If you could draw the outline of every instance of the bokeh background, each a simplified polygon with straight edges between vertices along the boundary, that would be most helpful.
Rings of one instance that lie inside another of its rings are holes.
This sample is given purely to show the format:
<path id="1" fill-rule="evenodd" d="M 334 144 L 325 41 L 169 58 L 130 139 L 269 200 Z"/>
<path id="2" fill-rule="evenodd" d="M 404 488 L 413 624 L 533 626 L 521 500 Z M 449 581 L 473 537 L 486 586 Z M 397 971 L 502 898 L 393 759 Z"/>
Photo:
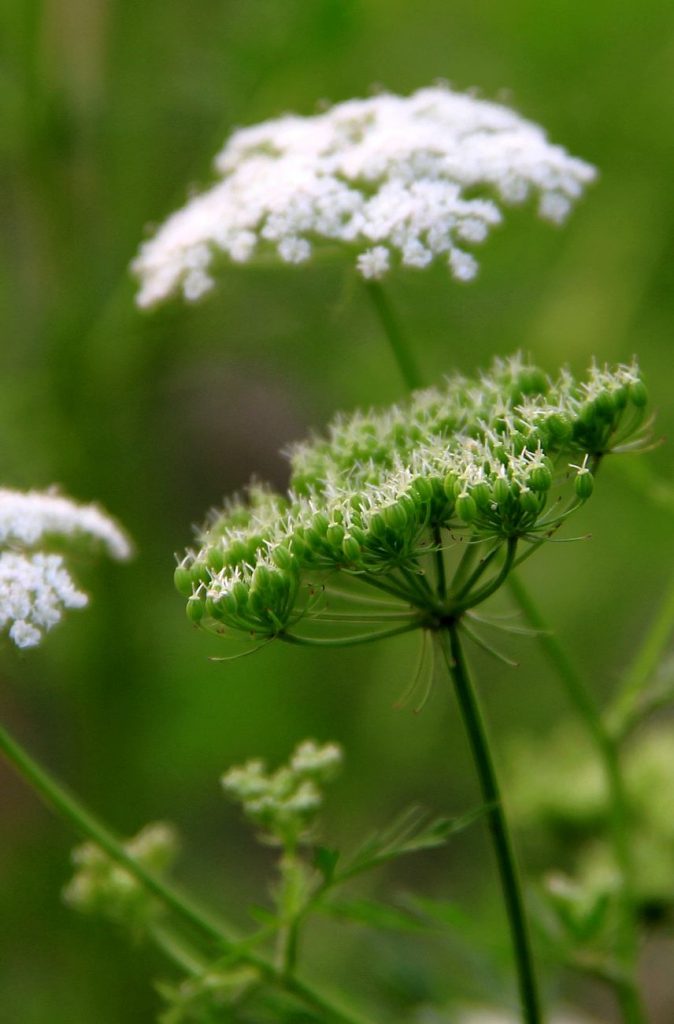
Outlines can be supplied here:
<path id="1" fill-rule="evenodd" d="M 277 450 L 344 407 L 397 400 L 404 390 L 354 269 L 340 261 L 297 268 L 223 268 L 216 291 L 195 307 L 173 303 L 150 315 L 137 312 L 129 263 L 145 233 L 210 176 L 210 160 L 232 127 L 385 88 L 404 94 L 439 78 L 507 102 L 548 128 L 551 138 L 599 166 L 602 176 L 561 231 L 538 222 L 530 208 L 514 211 L 482 252 L 478 281 L 459 287 L 441 268 L 393 277 L 389 287 L 430 380 L 455 367 L 468 371 L 521 346 L 546 368 L 640 356 L 665 444 L 629 468 L 608 464 L 594 499 L 573 525 L 592 540 L 548 547 L 527 565 L 526 578 L 601 694 L 607 694 L 637 646 L 665 588 L 674 553 L 672 480 L 674 259 L 674 7 L 663 0 L 570 2 L 562 4 L 376 0 L 191 0 L 190 4 L 121 0 L 5 0 L 0 8 L 0 309 L 0 422 L 2 483 L 23 489 L 57 484 L 76 499 L 99 500 L 127 526 L 138 548 L 133 565 L 83 568 L 92 607 L 68 620 L 39 651 L 20 656 L 6 645 L 0 654 L 2 719 L 122 835 L 158 818 L 176 821 L 184 838 L 179 879 L 243 926 L 249 904 L 265 902 L 273 862 L 219 791 L 218 776 L 229 766 L 256 754 L 278 763 L 306 735 L 344 744 L 347 764 L 328 801 L 326 837 L 345 846 L 411 802 L 450 814 L 476 805 L 477 791 L 452 696 L 442 679 L 422 715 L 393 709 L 416 662 L 416 639 L 405 637 L 363 650 L 320 653 L 272 646 L 240 662 L 217 664 L 218 642 L 191 628 L 172 584 L 173 555 L 191 542 L 191 526 L 253 474 L 283 486 L 287 469 Z M 153 1020 L 160 1004 L 151 980 L 171 973 L 152 951 L 134 947 L 108 924 L 79 917 L 60 902 L 75 835 L 0 765 L 0 1019 L 15 1024 L 134 1024 Z M 388 1020 L 410 1018 L 425 1003 L 508 998 L 508 950 L 487 838 L 478 825 L 442 851 L 378 874 L 364 891 L 383 897 L 408 889 L 449 902 L 457 913 L 426 939 L 329 922 L 316 926 L 306 972 L 346 987 Z M 516 733 L 547 735 L 568 711 L 533 642 L 521 639 L 512 648 L 522 666 L 514 672 L 473 657 L 500 755 Z M 653 1022 L 674 1019 L 673 943 L 665 922 L 644 947 L 642 966 Z M 612 1020 L 612 1005 L 599 988 L 549 970 L 546 991 Z"/>

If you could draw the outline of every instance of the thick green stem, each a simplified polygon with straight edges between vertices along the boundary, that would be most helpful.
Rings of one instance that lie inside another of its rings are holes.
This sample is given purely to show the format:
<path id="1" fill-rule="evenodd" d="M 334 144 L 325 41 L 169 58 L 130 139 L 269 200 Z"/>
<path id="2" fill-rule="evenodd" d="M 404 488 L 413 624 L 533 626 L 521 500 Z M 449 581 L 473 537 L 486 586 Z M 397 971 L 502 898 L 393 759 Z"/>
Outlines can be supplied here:
<path id="1" fill-rule="evenodd" d="M 621 977 L 613 982 L 625 1024 L 643 1024 L 645 1018 L 635 978 L 638 953 L 638 934 L 636 924 L 633 860 L 629 838 L 629 807 L 622 774 L 617 743 L 605 725 L 589 687 L 576 669 L 563 645 L 551 630 L 519 577 L 513 574 L 509 581 L 512 594 L 530 624 L 538 632 L 538 642 L 563 684 L 568 698 L 593 740 L 602 764 L 609 799 L 612 842 L 616 864 L 621 876 L 621 924 L 617 938 L 617 950 L 622 966 Z"/>
<path id="2" fill-rule="evenodd" d="M 455 688 L 487 811 L 488 822 L 497 862 L 514 951 L 523 1019 L 526 1024 L 542 1024 L 543 1018 L 535 972 L 523 897 L 507 821 L 504 811 L 485 726 L 468 670 L 458 632 L 457 622 L 440 631 L 440 641 Z"/>
<path id="3" fill-rule="evenodd" d="M 377 281 L 366 281 L 365 286 L 392 349 L 396 361 L 404 381 L 409 390 L 417 389 L 423 387 L 423 380 L 412 351 L 397 320 L 383 287 Z"/>
<path id="4" fill-rule="evenodd" d="M 296 996 L 309 1006 L 325 1015 L 325 1019 L 335 1024 L 372 1024 L 352 1011 L 337 1006 L 329 999 L 298 978 L 286 976 L 265 959 L 247 949 L 227 927 L 215 920 L 181 893 L 146 869 L 130 855 L 108 829 L 25 751 L 23 747 L 0 725 L 0 751 L 12 766 L 37 792 L 50 807 L 73 825 L 78 832 L 95 843 L 113 860 L 124 868 L 171 911 L 178 917 L 216 943 L 220 950 L 257 969 L 264 980 Z"/>

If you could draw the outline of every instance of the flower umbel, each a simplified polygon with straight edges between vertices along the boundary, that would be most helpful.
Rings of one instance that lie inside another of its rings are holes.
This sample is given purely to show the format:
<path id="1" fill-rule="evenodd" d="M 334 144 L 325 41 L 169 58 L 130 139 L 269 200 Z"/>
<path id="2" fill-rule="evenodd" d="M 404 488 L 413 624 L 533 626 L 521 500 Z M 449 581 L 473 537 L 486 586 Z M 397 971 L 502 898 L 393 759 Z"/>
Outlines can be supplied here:
<path id="1" fill-rule="evenodd" d="M 394 265 L 422 268 L 440 257 L 457 280 L 470 280 L 478 270 L 475 257 L 463 247 L 481 243 L 502 218 L 501 205 L 520 204 L 535 194 L 541 217 L 560 223 L 596 173 L 593 167 L 549 142 L 543 130 L 507 107 L 437 85 L 404 97 L 387 94 L 344 102 L 312 117 L 289 115 L 236 131 L 214 161 L 221 179 L 174 214 L 141 249 L 132 267 L 142 283 L 137 304 L 149 307 L 177 291 L 193 301 L 212 287 L 211 262 L 216 251 L 239 263 L 270 252 L 288 264 L 306 262 L 316 246 L 340 244 L 353 248 L 358 269 L 364 278 L 379 279 Z"/>
<path id="2" fill-rule="evenodd" d="M 450 618 L 457 620 L 497 590 L 514 565 L 518 545 L 535 545 L 550 536 L 592 493 L 592 468 L 610 449 L 636 447 L 642 437 L 645 393 L 636 365 L 590 369 L 587 380 L 577 382 L 566 369 L 555 380 L 517 356 L 497 362 L 478 379 L 450 376 L 443 387 L 418 392 L 407 402 L 390 409 L 337 417 L 325 437 L 296 445 L 290 453 L 291 482 L 285 497 L 255 485 L 244 499 L 234 499 L 202 532 L 199 551 L 187 554 L 176 570 L 176 585 L 188 598 L 189 618 L 218 632 L 239 632 L 255 638 L 310 642 L 292 631 L 301 619 L 311 629 L 329 623 L 349 631 L 342 642 L 357 642 L 421 627 L 437 628 Z M 375 622 L 387 630 L 354 636 L 353 628 Z M 458 563 L 449 578 L 452 550 Z"/>
<path id="3" fill-rule="evenodd" d="M 66 545 L 71 549 L 80 544 L 102 547 L 113 559 L 124 560 L 132 554 L 130 542 L 120 527 L 96 505 L 79 505 L 55 492 L 20 492 L 0 488 L 0 631 L 7 629 L 10 639 L 20 648 L 34 647 L 40 643 L 44 634 L 60 621 L 64 610 L 83 607 L 88 601 L 87 595 L 77 588 L 67 569 L 62 555 L 53 551 L 53 547 Z"/>

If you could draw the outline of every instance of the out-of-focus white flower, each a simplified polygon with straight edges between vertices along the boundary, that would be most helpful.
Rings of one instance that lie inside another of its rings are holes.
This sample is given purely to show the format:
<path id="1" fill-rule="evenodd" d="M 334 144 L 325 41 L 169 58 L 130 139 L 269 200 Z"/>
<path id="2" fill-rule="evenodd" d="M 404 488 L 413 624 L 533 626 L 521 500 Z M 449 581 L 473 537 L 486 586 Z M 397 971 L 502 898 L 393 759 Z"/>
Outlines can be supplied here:
<path id="1" fill-rule="evenodd" d="M 437 85 L 404 97 L 387 94 L 341 103 L 313 117 L 288 115 L 234 132 L 215 162 L 221 180 L 172 215 L 142 248 L 132 267 L 140 279 L 139 306 L 151 306 L 178 290 L 189 300 L 197 299 L 213 285 L 209 266 L 216 250 L 241 263 L 270 248 L 286 263 L 307 261 L 316 244 L 338 242 L 354 248 L 359 273 L 373 280 L 386 274 L 393 259 L 404 266 L 423 267 L 441 256 L 457 279 L 468 280 L 476 274 L 477 262 L 462 246 L 481 243 L 502 217 L 499 204 L 518 204 L 535 194 L 541 216 L 559 224 L 595 174 L 595 168 L 548 141 L 544 130 L 506 107 Z"/>
<path id="2" fill-rule="evenodd" d="M 116 523 L 95 505 L 79 505 L 53 492 L 20 492 L 0 488 L 0 632 L 5 630 L 17 648 L 37 647 L 46 632 L 59 622 L 65 610 L 86 606 L 88 596 L 77 588 L 66 566 L 62 555 L 44 550 L 63 540 L 73 541 L 77 538 L 102 545 L 111 557 L 121 561 L 131 555 L 131 546 L 127 537 Z"/>

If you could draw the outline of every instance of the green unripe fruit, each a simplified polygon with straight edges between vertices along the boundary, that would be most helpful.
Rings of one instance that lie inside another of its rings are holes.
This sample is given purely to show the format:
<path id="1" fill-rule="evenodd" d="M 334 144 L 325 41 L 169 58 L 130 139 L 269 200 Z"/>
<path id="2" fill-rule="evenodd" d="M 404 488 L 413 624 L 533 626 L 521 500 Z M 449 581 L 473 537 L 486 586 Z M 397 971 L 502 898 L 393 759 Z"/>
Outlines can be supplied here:
<path id="1" fill-rule="evenodd" d="M 407 515 L 405 509 L 401 505 L 395 504 L 387 507 L 383 510 L 383 517 L 387 527 L 393 532 L 397 534 L 405 530 L 407 526 Z"/>
<path id="2" fill-rule="evenodd" d="M 332 548 L 337 549 L 341 548 L 342 543 L 345 531 L 343 526 L 339 524 L 334 524 L 329 526 L 326 535 L 326 539 L 328 543 Z"/>
<path id="3" fill-rule="evenodd" d="M 204 602 L 199 598 L 193 596 L 189 598 L 186 607 L 186 612 L 188 619 L 194 623 L 199 623 L 202 619 L 205 611 Z"/>
<path id="4" fill-rule="evenodd" d="M 571 433 L 571 427 L 567 419 L 563 415 L 556 413 L 552 413 L 545 421 L 545 428 L 551 443 L 557 446 L 567 440 Z"/>
<path id="5" fill-rule="evenodd" d="M 629 395 L 627 387 L 623 385 L 615 390 L 613 393 L 613 400 L 616 410 L 621 411 L 626 407 Z"/>
<path id="6" fill-rule="evenodd" d="M 540 510 L 542 504 L 540 495 L 528 489 L 521 492 L 519 496 L 519 503 L 522 511 L 528 515 L 537 515 Z"/>
<path id="7" fill-rule="evenodd" d="M 249 587 L 243 581 L 239 580 L 233 584 L 229 594 L 229 598 L 235 607 L 236 611 L 240 612 L 245 611 L 248 605 L 249 595 Z"/>
<path id="8" fill-rule="evenodd" d="M 241 564 L 247 560 L 249 554 L 247 545 L 240 541 L 235 541 L 229 545 L 226 553 L 227 563 L 232 566 Z"/>
<path id="9" fill-rule="evenodd" d="M 219 573 L 224 567 L 225 563 L 225 556 L 223 550 L 218 547 L 214 547 L 209 550 L 207 556 L 207 564 L 212 573 Z"/>
<path id="10" fill-rule="evenodd" d="M 509 499 L 511 492 L 510 485 L 505 476 L 498 476 L 495 481 L 493 487 L 493 495 L 494 499 L 498 505 L 503 505 Z"/>
<path id="11" fill-rule="evenodd" d="M 193 589 L 193 578 L 191 569 L 183 565 L 178 565 L 174 572 L 174 584 L 179 593 L 186 597 L 190 597 Z"/>
<path id="12" fill-rule="evenodd" d="M 410 489 L 415 496 L 424 504 L 430 503 L 433 497 L 434 490 L 431 481 L 423 477 L 419 477 L 413 481 Z"/>
<path id="13" fill-rule="evenodd" d="M 577 497 L 582 501 L 587 500 L 591 495 L 593 491 L 594 485 L 593 477 L 590 471 L 582 469 L 578 473 L 575 479 L 574 486 Z"/>
<path id="14" fill-rule="evenodd" d="M 473 499 L 478 509 L 483 512 L 489 511 L 492 501 L 492 495 L 488 484 L 484 482 L 480 482 L 471 488 L 470 495 Z"/>
<path id="15" fill-rule="evenodd" d="M 253 572 L 251 582 L 251 593 L 265 593 L 271 591 L 273 584 L 272 578 L 275 574 L 265 565 L 257 565 Z"/>
<path id="16" fill-rule="evenodd" d="M 528 476 L 528 486 L 532 491 L 541 492 L 545 492 L 551 487 L 552 481 L 552 475 L 549 469 L 543 465 L 537 465 L 531 471 Z"/>
<path id="17" fill-rule="evenodd" d="M 633 405 L 638 408 L 642 408 L 647 404 L 648 398 L 648 393 L 646 388 L 642 381 L 637 381 L 629 384 L 629 396 Z"/>
<path id="18" fill-rule="evenodd" d="M 473 498 L 468 494 L 462 494 L 457 498 L 456 505 L 456 511 L 458 515 L 464 522 L 469 523 L 473 521 L 477 515 L 477 507 Z"/>
<path id="19" fill-rule="evenodd" d="M 593 404 L 597 415 L 604 420 L 611 420 L 615 414 L 616 410 L 613 395 L 608 392 L 603 392 L 594 399 Z"/>
<path id="20" fill-rule="evenodd" d="M 208 583 L 210 580 L 210 574 L 207 566 L 205 562 L 194 562 L 191 571 L 193 587 L 194 589 L 203 583 Z"/>
<path id="21" fill-rule="evenodd" d="M 386 536 L 387 529 L 385 520 L 381 513 L 377 513 L 370 519 L 369 529 L 370 533 L 378 540 L 383 540 Z"/>
<path id="22" fill-rule="evenodd" d="M 221 620 L 223 616 L 223 608 L 220 601 L 216 601 L 210 596 L 204 600 L 204 614 L 209 617 L 217 620 Z"/>
<path id="23" fill-rule="evenodd" d="M 529 395 L 546 394 L 548 390 L 548 382 L 546 376 L 543 371 L 535 367 L 527 367 L 520 375 L 518 383 L 521 391 L 524 395 Z"/>
<path id="24" fill-rule="evenodd" d="M 281 544 L 274 548 L 271 556 L 274 563 L 278 568 L 284 571 L 293 571 L 296 567 L 295 560 L 288 547 Z"/>
<path id="25" fill-rule="evenodd" d="M 348 535 L 344 537 L 342 544 L 342 550 L 345 557 L 348 562 L 359 562 L 361 557 L 361 547 L 357 540 L 352 535 Z"/>
<path id="26" fill-rule="evenodd" d="M 450 473 L 445 476 L 443 483 L 443 489 L 446 496 L 450 501 L 454 502 L 459 494 L 460 494 L 463 486 L 455 474 Z"/>
<path id="27" fill-rule="evenodd" d="M 325 513 L 319 512 L 314 515 L 312 522 L 312 526 L 320 536 L 324 537 L 325 536 L 330 525 L 330 521 Z"/>

